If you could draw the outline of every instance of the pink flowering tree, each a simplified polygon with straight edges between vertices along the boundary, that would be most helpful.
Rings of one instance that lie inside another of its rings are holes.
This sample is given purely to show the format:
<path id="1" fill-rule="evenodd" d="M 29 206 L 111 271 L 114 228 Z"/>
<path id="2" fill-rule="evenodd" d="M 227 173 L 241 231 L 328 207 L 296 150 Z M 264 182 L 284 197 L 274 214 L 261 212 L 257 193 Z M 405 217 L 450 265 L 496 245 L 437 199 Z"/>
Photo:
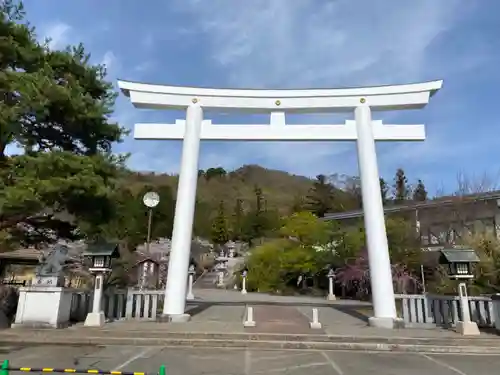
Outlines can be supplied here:
<path id="1" fill-rule="evenodd" d="M 355 294 L 356 298 L 365 299 L 370 295 L 370 274 L 367 251 L 366 249 L 361 252 L 357 258 L 341 267 L 336 270 L 336 282 L 342 285 Z M 410 273 L 405 265 L 400 263 L 391 264 L 394 287 L 396 293 L 415 293 L 420 287 L 420 281 Z"/>

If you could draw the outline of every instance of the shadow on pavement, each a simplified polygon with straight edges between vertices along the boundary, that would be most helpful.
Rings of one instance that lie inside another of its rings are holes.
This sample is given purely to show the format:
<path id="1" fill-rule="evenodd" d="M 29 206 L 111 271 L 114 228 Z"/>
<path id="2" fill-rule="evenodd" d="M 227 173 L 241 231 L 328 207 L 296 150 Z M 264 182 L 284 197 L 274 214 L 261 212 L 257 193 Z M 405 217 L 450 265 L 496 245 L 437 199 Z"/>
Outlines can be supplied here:
<path id="1" fill-rule="evenodd" d="M 335 305 L 329 307 L 332 308 L 332 309 L 350 316 L 365 323 L 368 323 L 369 316 L 368 314 L 368 309 L 366 314 L 358 310 L 366 310 L 366 306 L 355 306 L 357 305 L 351 306 L 353 305 L 345 306 L 339 305 Z"/>

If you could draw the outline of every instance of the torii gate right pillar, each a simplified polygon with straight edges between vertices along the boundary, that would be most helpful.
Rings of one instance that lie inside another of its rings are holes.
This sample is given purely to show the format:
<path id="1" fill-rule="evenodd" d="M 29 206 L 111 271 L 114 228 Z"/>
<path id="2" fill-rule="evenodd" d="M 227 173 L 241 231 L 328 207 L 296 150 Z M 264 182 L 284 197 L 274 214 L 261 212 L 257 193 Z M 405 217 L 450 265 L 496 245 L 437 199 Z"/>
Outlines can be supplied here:
<path id="1" fill-rule="evenodd" d="M 357 135 L 357 152 L 362 194 L 366 240 L 370 273 L 372 300 L 375 315 L 369 319 L 370 325 L 378 327 L 391 328 L 398 322 L 395 304 L 391 265 L 384 217 L 384 213 L 376 154 L 375 144 L 372 127 L 371 111 L 369 105 L 360 105 L 355 110 L 355 116 Z"/>

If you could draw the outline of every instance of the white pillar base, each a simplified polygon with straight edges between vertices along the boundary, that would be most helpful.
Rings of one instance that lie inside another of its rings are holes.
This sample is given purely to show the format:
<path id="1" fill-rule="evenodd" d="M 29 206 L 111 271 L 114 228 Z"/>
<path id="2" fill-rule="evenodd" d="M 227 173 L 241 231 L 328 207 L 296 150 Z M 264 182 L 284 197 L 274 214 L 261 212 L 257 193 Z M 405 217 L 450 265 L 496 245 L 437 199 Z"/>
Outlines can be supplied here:
<path id="1" fill-rule="evenodd" d="M 195 299 L 194 294 L 192 293 L 188 293 L 186 297 L 186 301 L 187 300 L 191 301 Z"/>
<path id="2" fill-rule="evenodd" d="M 327 296 L 327 300 L 330 301 L 336 301 L 336 296 L 334 294 L 330 294 Z"/>
<path id="3" fill-rule="evenodd" d="M 313 329 L 322 329 L 322 324 L 319 322 L 310 322 L 309 325 L 310 323 L 310 328 Z"/>
<path id="4" fill-rule="evenodd" d="M 103 311 L 99 311 L 101 312 L 92 312 L 88 313 L 85 322 L 84 321 L 84 326 L 89 327 L 101 327 L 105 325 L 105 316 Z"/>
<path id="5" fill-rule="evenodd" d="M 480 331 L 479 330 L 476 322 L 468 322 L 458 321 L 455 330 L 458 333 L 465 336 L 475 336 L 480 335 Z"/>
<path id="6" fill-rule="evenodd" d="M 189 314 L 183 313 L 185 314 L 174 314 L 164 315 L 160 316 L 159 320 L 160 322 L 173 323 L 185 323 L 190 321 L 191 317 Z"/>
<path id="7" fill-rule="evenodd" d="M 247 294 L 247 290 L 245 289 L 244 288 L 241 292 L 241 294 L 246 295 Z"/>
<path id="8" fill-rule="evenodd" d="M 379 328 L 391 329 L 398 328 L 403 328 L 405 327 L 404 320 L 399 318 L 395 318 L 375 317 L 369 317 L 368 322 L 369 326 Z"/>

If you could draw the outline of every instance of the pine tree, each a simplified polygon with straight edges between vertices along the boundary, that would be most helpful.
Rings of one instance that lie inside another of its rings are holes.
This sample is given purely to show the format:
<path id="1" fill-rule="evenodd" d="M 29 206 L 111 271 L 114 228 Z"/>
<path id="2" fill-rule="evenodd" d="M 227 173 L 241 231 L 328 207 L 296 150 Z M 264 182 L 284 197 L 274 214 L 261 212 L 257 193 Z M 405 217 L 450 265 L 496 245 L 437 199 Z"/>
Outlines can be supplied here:
<path id="1" fill-rule="evenodd" d="M 225 244 L 229 239 L 227 219 L 225 215 L 225 211 L 224 202 L 220 201 L 216 216 L 212 224 L 212 229 L 211 238 L 212 242 L 216 244 L 221 245 Z"/>
<path id="2" fill-rule="evenodd" d="M 398 203 L 400 203 L 409 198 L 410 193 L 410 189 L 408 185 L 408 181 L 406 177 L 405 173 L 403 169 L 399 168 L 396 172 L 394 187 L 394 200 Z"/>
<path id="3" fill-rule="evenodd" d="M 261 189 L 257 184 L 254 188 L 255 199 L 255 203 L 252 209 L 245 215 L 243 235 L 244 240 L 250 243 L 255 239 L 263 237 L 269 228 L 269 220 L 266 209 L 266 204 L 262 189 Z"/>
<path id="4" fill-rule="evenodd" d="M 380 184 L 380 188 L 382 200 L 383 204 L 386 204 L 389 199 L 388 195 L 389 193 L 389 187 L 386 181 L 382 178 L 379 179 Z"/>
<path id="5" fill-rule="evenodd" d="M 318 217 L 324 217 L 326 213 L 331 212 L 334 207 L 334 194 L 335 190 L 333 186 L 327 181 L 326 176 L 319 174 L 316 178 L 311 189 L 307 198 L 307 209 Z"/>
<path id="6" fill-rule="evenodd" d="M 116 95 L 112 84 L 106 81 L 106 70 L 104 66 L 92 65 L 83 45 L 71 46 L 60 51 L 37 42 L 36 31 L 25 18 L 22 2 L 14 0 L 2 0 L 0 4 L 0 107 L 0 248 L 36 245 L 40 246 L 56 239 L 74 239 L 81 236 L 92 237 L 112 220 L 117 219 L 117 177 L 123 166 L 123 158 L 113 156 L 112 145 L 122 139 L 127 132 L 113 121 L 111 116 Z M 14 144 L 23 151 L 17 155 L 7 155 L 6 149 Z"/>
<path id="7" fill-rule="evenodd" d="M 427 194 L 426 188 L 422 180 L 420 179 L 419 179 L 415 188 L 413 192 L 413 200 L 416 201 L 426 201 L 428 197 L 428 192 Z"/>
<path id="8" fill-rule="evenodd" d="M 264 198 L 262 190 L 260 187 L 256 185 L 254 188 L 256 213 L 259 214 L 263 212 L 264 202 Z"/>
<path id="9" fill-rule="evenodd" d="M 233 220 L 232 231 L 231 236 L 233 241 L 242 240 L 243 236 L 244 216 L 243 203 L 243 199 L 237 198 L 235 204 L 233 215 Z"/>

